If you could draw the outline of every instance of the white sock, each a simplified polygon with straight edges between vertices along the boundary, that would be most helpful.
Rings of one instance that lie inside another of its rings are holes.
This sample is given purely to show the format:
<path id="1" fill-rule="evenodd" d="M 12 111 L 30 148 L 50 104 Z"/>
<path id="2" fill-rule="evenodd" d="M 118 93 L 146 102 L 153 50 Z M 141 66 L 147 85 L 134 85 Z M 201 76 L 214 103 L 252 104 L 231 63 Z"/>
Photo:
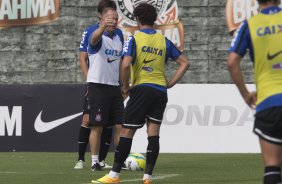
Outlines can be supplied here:
<path id="1" fill-rule="evenodd" d="M 143 180 L 147 179 L 152 180 L 152 175 L 146 174 L 145 175 L 144 173 Z"/>
<path id="2" fill-rule="evenodd" d="M 121 174 L 113 171 L 110 171 L 108 175 L 112 178 L 119 178 L 119 174 Z"/>
<path id="3" fill-rule="evenodd" d="M 91 155 L 92 161 L 92 167 L 95 163 L 99 163 L 98 155 Z"/>

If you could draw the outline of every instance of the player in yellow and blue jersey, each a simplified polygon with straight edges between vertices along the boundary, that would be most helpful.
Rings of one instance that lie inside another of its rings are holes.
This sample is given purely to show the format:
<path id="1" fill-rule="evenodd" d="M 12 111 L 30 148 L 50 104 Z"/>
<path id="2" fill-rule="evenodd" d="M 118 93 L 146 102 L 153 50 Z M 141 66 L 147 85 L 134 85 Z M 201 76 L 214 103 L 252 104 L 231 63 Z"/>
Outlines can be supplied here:
<path id="1" fill-rule="evenodd" d="M 159 134 L 164 112 L 167 102 L 167 88 L 173 87 L 181 78 L 189 67 L 189 61 L 172 43 L 172 42 L 162 35 L 156 32 L 153 28 L 154 23 L 157 17 L 156 9 L 152 5 L 146 4 L 139 4 L 134 10 L 134 16 L 136 17 L 140 32 L 130 37 L 124 45 L 123 52 L 123 59 L 121 63 L 121 71 L 122 91 L 125 98 L 129 92 L 129 100 L 126 106 L 124 116 L 119 144 L 116 149 L 113 167 L 109 174 L 97 180 L 92 180 L 93 183 L 120 183 L 119 175 L 121 168 L 129 153 L 131 148 L 133 136 L 138 128 L 142 128 L 145 124 L 147 125 L 148 143 L 146 158 L 146 164 L 145 173 L 143 177 L 144 184 L 150 184 L 152 181 L 152 174 L 159 152 Z M 170 58 L 175 60 L 179 66 L 172 79 L 167 81 L 164 73 L 165 63 Z M 129 73 L 131 73 L 131 89 L 129 89 Z"/>
<path id="2" fill-rule="evenodd" d="M 265 167 L 264 184 L 276 184 L 281 183 L 282 148 L 282 43 L 282 12 L 279 6 L 281 0 L 257 0 L 260 6 L 261 12 L 257 15 L 246 21 L 241 25 L 231 45 L 228 61 L 228 66 L 232 79 L 237 86 L 241 94 L 245 101 L 251 108 L 256 109 L 254 129 L 253 130 L 259 137 Z M 256 92 L 249 92 L 245 85 L 240 66 L 241 59 L 245 54 L 248 48 L 249 49 L 250 57 L 254 64 L 254 72 L 256 87 Z"/>

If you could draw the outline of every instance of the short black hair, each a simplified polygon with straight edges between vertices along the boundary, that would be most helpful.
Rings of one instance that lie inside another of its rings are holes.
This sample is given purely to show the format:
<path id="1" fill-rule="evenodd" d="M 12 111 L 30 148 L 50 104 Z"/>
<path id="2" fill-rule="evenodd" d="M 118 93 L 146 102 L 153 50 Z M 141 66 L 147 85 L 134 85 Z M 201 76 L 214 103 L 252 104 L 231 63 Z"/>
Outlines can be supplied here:
<path id="1" fill-rule="evenodd" d="M 269 2 L 273 2 L 276 3 L 280 0 L 256 0 L 259 2 L 257 3 L 264 4 Z"/>
<path id="2" fill-rule="evenodd" d="M 137 16 L 139 20 L 142 25 L 148 25 L 152 26 L 157 19 L 157 11 L 155 7 L 149 4 L 143 3 L 139 5 L 134 9 L 133 13 L 136 18 Z"/>
<path id="3" fill-rule="evenodd" d="M 102 12 L 106 9 L 112 9 L 117 10 L 117 8 L 116 3 L 112 0 L 101 0 L 98 5 L 98 13 L 102 14 Z"/>

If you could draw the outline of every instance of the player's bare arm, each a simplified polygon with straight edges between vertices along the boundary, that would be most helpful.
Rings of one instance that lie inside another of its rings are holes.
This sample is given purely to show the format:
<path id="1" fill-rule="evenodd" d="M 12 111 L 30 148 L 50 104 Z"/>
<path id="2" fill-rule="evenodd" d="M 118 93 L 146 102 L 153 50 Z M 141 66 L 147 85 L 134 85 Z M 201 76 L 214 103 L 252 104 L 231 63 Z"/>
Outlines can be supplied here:
<path id="1" fill-rule="evenodd" d="M 91 45 L 96 45 L 101 39 L 104 32 L 108 26 L 112 25 L 112 17 L 109 17 L 107 14 L 103 14 L 99 24 L 99 28 L 96 30 L 95 31 L 92 35 L 91 40 Z"/>
<path id="2" fill-rule="evenodd" d="M 245 84 L 244 78 L 242 73 L 241 70 L 240 64 L 241 62 L 241 56 L 238 54 L 233 52 L 229 54 L 228 59 L 228 67 L 231 77 L 238 88 L 240 92 L 240 93 L 249 107 L 253 109 L 255 108 L 256 96 L 256 92 L 249 92 Z"/>
<path id="3" fill-rule="evenodd" d="M 88 72 L 88 68 L 87 63 L 88 56 L 87 52 L 82 52 L 82 51 L 79 53 L 80 67 L 83 74 L 84 80 L 86 80 Z"/>
<path id="4" fill-rule="evenodd" d="M 104 25 L 100 23 L 100 25 L 98 29 L 96 30 L 95 31 L 92 35 L 91 40 L 91 45 L 95 46 L 93 45 L 95 45 L 101 40 L 103 32 L 105 31 L 106 27 L 105 25 L 104 27 Z"/>
<path id="5" fill-rule="evenodd" d="M 122 84 L 122 94 L 124 99 L 127 98 L 129 89 L 130 89 L 129 85 L 130 71 L 130 65 L 132 61 L 133 58 L 130 56 L 124 56 L 124 57 L 121 63 L 120 68 L 120 77 Z"/>
<path id="6" fill-rule="evenodd" d="M 172 88 L 182 77 L 188 69 L 190 66 L 190 64 L 188 58 L 182 54 L 183 55 L 181 55 L 175 60 L 178 64 L 179 66 L 175 73 L 172 77 L 167 83 L 167 88 Z"/>

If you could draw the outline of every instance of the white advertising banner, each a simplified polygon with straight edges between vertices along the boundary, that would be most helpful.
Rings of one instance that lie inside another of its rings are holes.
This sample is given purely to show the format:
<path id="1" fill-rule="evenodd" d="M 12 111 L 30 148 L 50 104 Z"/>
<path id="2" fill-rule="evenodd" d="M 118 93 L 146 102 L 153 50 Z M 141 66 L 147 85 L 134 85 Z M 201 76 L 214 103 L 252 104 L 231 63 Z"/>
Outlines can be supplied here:
<path id="1" fill-rule="evenodd" d="M 231 84 L 179 84 L 168 90 L 168 102 L 161 129 L 160 140 L 160 152 L 165 153 L 256 153 L 260 152 L 258 141 L 258 137 L 252 132 L 255 112 L 249 108 L 244 102 L 235 85 Z M 147 144 L 147 139 L 146 128 L 145 125 L 142 129 L 138 130 L 134 138 L 131 152 L 146 152 Z M 255 90 L 255 85 L 247 85 L 250 90 Z"/>

